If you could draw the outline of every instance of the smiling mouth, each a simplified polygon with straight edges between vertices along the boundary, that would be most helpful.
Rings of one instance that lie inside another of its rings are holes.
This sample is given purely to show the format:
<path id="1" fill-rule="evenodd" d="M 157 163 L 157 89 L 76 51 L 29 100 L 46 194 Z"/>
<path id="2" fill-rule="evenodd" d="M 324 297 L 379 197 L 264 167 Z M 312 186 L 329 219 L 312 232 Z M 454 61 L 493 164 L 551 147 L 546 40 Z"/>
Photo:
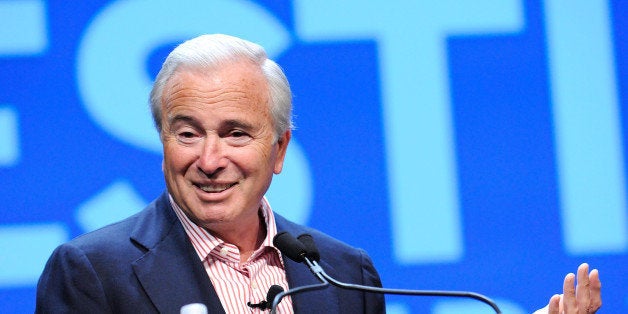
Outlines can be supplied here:
<path id="1" fill-rule="evenodd" d="M 236 185 L 238 183 L 231 183 L 229 184 L 217 184 L 203 185 L 195 184 L 198 188 L 205 192 L 210 193 L 218 193 L 226 190 Z"/>

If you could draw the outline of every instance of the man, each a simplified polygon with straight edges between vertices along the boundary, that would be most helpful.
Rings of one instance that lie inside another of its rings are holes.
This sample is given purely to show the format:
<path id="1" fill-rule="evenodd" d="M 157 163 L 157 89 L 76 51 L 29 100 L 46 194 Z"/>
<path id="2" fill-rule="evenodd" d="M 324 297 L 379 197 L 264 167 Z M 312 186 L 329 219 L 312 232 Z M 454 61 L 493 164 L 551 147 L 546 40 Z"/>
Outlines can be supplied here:
<path id="1" fill-rule="evenodd" d="M 57 248 L 48 262 L 38 284 L 36 312 L 119 313 L 176 313 L 184 304 L 204 303 L 211 313 L 262 312 L 251 305 L 264 300 L 270 285 L 279 285 L 286 289 L 316 283 L 315 277 L 302 266 L 284 257 L 272 243 L 273 236 L 282 230 L 296 235 L 311 233 L 321 252 L 321 265 L 327 273 L 341 281 L 373 286 L 382 286 L 379 277 L 368 255 L 317 231 L 290 222 L 273 212 L 264 197 L 273 175 L 281 172 L 291 133 L 291 93 L 285 76 L 277 64 L 270 60 L 260 46 L 238 38 L 222 35 L 204 35 L 183 43 L 169 55 L 157 77 L 151 93 L 151 109 L 164 149 L 163 171 L 168 190 L 140 213 L 125 220 L 77 238 Z M 381 313 L 385 311 L 383 295 L 331 288 L 299 294 L 283 299 L 279 306 L 280 313 Z M 562 303 L 553 297 L 548 310 L 553 314 L 563 302 L 566 313 L 572 313 L 574 300 L 578 299 L 576 306 L 589 306 L 597 294 L 593 293 L 565 294 Z M 596 272 L 592 272 L 590 286 L 579 285 L 588 277 L 588 268 L 578 272 L 579 288 L 583 291 L 600 284 Z M 573 277 L 567 277 L 565 286 L 574 287 Z"/>
<path id="2" fill-rule="evenodd" d="M 182 44 L 169 55 L 156 79 L 151 96 L 151 109 L 163 146 L 164 155 L 163 166 L 167 191 L 140 213 L 125 220 L 75 239 L 55 250 L 39 280 L 36 311 L 43 313 L 73 312 L 80 313 L 177 313 L 184 304 L 205 303 L 210 313 L 262 312 L 259 308 L 251 308 L 247 303 L 256 304 L 265 299 L 270 286 L 279 285 L 285 289 L 317 283 L 317 279 L 303 266 L 285 258 L 272 244 L 273 235 L 286 230 L 295 236 L 305 233 L 312 235 L 323 257 L 320 264 L 329 274 L 343 281 L 376 286 L 382 285 L 370 259 L 364 251 L 350 247 L 319 232 L 290 222 L 273 212 L 264 197 L 273 175 L 281 172 L 291 133 L 291 94 L 287 80 L 278 65 L 268 59 L 261 46 L 236 38 L 223 35 L 205 35 Z M 295 295 L 283 299 L 277 310 L 282 313 L 344 313 L 355 312 L 378 313 L 384 311 L 384 301 L 381 295 L 329 288 Z"/>

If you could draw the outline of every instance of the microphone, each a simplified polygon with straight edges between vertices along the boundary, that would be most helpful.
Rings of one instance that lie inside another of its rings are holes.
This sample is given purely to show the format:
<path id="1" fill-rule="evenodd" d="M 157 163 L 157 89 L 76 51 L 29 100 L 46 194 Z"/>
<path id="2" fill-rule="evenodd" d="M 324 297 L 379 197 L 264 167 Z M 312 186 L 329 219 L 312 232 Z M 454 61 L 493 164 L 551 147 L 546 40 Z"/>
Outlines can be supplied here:
<path id="1" fill-rule="evenodd" d="M 325 271 L 318 265 L 311 262 L 313 261 L 320 260 L 320 255 L 314 244 L 313 249 L 308 249 L 302 241 L 296 239 L 289 232 L 280 232 L 273 239 L 274 245 L 283 253 L 295 262 L 300 263 L 305 262 L 312 272 L 322 283 L 326 283 L 328 281 L 321 275 Z M 313 245 L 313 240 L 310 241 L 306 239 L 309 245 Z"/>
<path id="2" fill-rule="evenodd" d="M 258 307 L 263 311 L 267 309 L 271 309 L 272 305 L 272 300 L 274 300 L 275 296 L 284 291 L 283 287 L 282 287 L 278 285 L 272 285 L 267 293 L 266 299 L 261 301 L 260 303 L 252 304 L 251 302 L 247 302 L 247 305 L 252 308 L 258 308 Z"/>
<path id="3" fill-rule="evenodd" d="M 312 236 L 309 234 L 302 234 L 297 237 L 297 238 L 304 246 L 306 250 L 306 257 L 310 259 L 311 261 L 316 262 L 320 261 L 320 253 L 317 248 Z"/>
<path id="4" fill-rule="evenodd" d="M 306 253 L 303 255 L 305 261 L 312 259 L 311 263 L 320 269 L 319 275 L 333 285 L 345 289 L 363 291 L 376 293 L 405 295 L 424 296 L 460 297 L 476 299 L 489 305 L 497 314 L 501 314 L 501 311 L 494 301 L 483 295 L 474 292 L 466 291 L 451 291 L 429 290 L 392 289 L 352 284 L 341 282 L 328 275 L 317 263 L 320 259 L 320 254 L 311 235 L 307 234 L 303 234 L 297 237 L 306 249 Z"/>
<path id="5" fill-rule="evenodd" d="M 306 263 L 314 275 L 318 278 L 321 283 L 297 287 L 281 292 L 274 297 L 271 307 L 271 314 L 276 314 L 276 309 L 281 300 L 286 296 L 302 292 L 322 289 L 329 286 L 329 282 L 319 273 L 323 271 L 319 266 L 312 264 L 310 260 L 306 257 L 308 253 L 303 243 L 294 238 L 289 232 L 280 232 L 273 239 L 273 244 L 285 255 L 297 263 L 307 262 Z"/>
<path id="6" fill-rule="evenodd" d="M 284 254 L 294 261 L 298 263 L 303 263 L 304 259 L 307 254 L 307 250 L 305 244 L 293 237 L 290 233 L 286 232 L 279 232 L 273 239 L 273 244 Z"/>

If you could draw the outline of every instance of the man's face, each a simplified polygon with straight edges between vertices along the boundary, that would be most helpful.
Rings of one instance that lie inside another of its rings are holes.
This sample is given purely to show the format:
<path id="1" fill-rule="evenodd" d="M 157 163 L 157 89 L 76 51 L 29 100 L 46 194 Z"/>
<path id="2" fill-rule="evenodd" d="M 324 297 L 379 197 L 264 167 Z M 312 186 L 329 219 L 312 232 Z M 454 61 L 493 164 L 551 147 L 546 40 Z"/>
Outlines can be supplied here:
<path id="1" fill-rule="evenodd" d="M 258 223 L 258 210 L 260 201 L 270 185 L 273 174 L 281 171 L 286 150 L 290 137 L 290 131 L 286 131 L 279 139 L 275 140 L 274 127 L 269 108 L 268 85 L 259 68 L 247 62 L 239 61 L 208 74 L 195 71 L 179 71 L 169 80 L 164 89 L 162 115 L 162 138 L 164 153 L 163 168 L 168 189 L 177 203 L 190 218 L 198 224 L 209 229 L 226 226 L 235 227 L 251 226 Z"/>

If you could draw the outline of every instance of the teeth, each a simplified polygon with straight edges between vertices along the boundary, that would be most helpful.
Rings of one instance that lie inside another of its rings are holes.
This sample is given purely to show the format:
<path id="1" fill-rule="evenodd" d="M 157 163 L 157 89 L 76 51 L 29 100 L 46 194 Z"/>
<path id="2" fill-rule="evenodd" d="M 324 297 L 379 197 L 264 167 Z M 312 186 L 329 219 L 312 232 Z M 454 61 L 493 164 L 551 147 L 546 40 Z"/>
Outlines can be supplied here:
<path id="1" fill-rule="evenodd" d="M 221 192 L 233 186 L 233 184 L 215 184 L 213 185 L 207 185 L 199 186 L 200 188 L 201 189 L 206 192 Z"/>

